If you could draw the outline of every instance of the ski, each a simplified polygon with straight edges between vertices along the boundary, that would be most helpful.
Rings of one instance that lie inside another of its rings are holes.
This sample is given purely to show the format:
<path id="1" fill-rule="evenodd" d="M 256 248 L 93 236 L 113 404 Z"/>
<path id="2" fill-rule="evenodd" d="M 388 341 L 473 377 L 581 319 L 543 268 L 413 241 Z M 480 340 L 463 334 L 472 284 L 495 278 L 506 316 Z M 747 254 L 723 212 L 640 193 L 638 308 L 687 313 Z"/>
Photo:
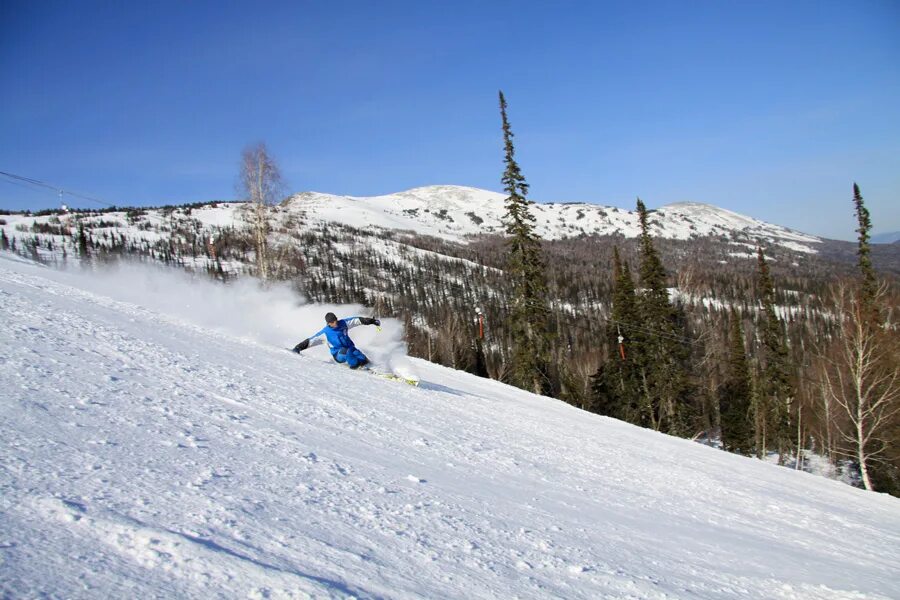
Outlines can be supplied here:
<path id="1" fill-rule="evenodd" d="M 391 381 L 395 381 L 405 383 L 408 385 L 416 387 L 419 386 L 420 381 L 417 379 L 405 377 L 389 372 L 382 372 L 368 365 L 355 369 L 355 371 L 363 372 Z M 302 356 L 301 354 L 293 351 L 293 348 L 286 348 L 286 350 L 298 356 Z"/>
<path id="2" fill-rule="evenodd" d="M 387 380 L 400 382 L 417 387 L 419 384 L 419 380 L 405 377 L 392 373 L 379 371 L 368 367 L 363 367 L 358 369 Z"/>

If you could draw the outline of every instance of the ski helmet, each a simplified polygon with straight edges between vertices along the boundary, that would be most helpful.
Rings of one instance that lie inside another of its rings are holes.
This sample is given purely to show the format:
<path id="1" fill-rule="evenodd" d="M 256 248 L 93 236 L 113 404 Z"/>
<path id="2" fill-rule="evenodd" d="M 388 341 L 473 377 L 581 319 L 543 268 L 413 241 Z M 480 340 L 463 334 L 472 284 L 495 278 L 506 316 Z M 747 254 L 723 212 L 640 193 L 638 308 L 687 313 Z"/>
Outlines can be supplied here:
<path id="1" fill-rule="evenodd" d="M 325 321 L 330 324 L 331 323 L 335 322 L 338 320 L 336 316 L 333 312 L 328 312 L 325 316 Z"/>

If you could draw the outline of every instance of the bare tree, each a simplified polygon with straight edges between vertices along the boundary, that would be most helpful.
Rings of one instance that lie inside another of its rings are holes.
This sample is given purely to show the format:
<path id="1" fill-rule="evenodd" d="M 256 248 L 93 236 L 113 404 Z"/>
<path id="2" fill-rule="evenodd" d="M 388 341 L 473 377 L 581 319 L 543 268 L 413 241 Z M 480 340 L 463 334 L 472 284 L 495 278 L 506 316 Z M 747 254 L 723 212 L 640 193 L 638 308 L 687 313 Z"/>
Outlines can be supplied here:
<path id="1" fill-rule="evenodd" d="M 869 490 L 873 489 L 869 471 L 872 463 L 888 452 L 891 441 L 888 436 L 893 419 L 900 413 L 900 344 L 896 333 L 889 323 L 874 323 L 859 293 L 845 284 L 838 284 L 832 291 L 835 306 L 842 321 L 841 335 L 835 340 L 831 351 L 826 357 L 827 367 L 824 371 L 824 384 L 826 392 L 835 403 L 835 408 L 848 420 L 838 429 L 843 439 L 853 447 L 852 456 L 858 461 L 864 486 Z M 873 299 L 876 304 L 881 304 L 887 293 L 886 283 L 878 286 Z"/>
<path id="2" fill-rule="evenodd" d="M 807 408 L 815 417 L 816 423 L 814 439 L 818 442 L 818 450 L 820 454 L 824 454 L 833 466 L 837 461 L 839 439 L 840 437 L 838 424 L 842 413 L 836 406 L 832 395 L 829 391 L 825 375 L 825 371 L 833 367 L 833 363 L 827 356 L 828 352 L 824 349 L 835 345 L 834 340 L 825 341 L 825 346 L 818 348 L 813 359 L 808 371 L 811 375 L 808 381 L 818 381 L 821 385 L 812 385 L 804 387 L 807 397 Z"/>
<path id="3" fill-rule="evenodd" d="M 258 274 L 261 279 L 268 280 L 272 273 L 269 254 L 268 237 L 271 229 L 270 218 L 271 208 L 279 201 L 284 185 L 279 168 L 263 143 L 259 143 L 245 148 L 242 154 L 239 185 L 242 195 L 248 202 L 248 217 L 254 241 Z"/>

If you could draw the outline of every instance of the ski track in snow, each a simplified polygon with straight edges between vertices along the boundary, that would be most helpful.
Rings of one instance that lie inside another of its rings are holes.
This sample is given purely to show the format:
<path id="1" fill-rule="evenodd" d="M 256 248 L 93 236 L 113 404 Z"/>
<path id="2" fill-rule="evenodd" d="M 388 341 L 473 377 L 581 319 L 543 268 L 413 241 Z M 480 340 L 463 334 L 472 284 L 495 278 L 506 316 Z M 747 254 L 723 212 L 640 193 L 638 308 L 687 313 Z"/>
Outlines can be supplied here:
<path id="1" fill-rule="evenodd" d="M 419 389 L 344 369 L 310 353 L 301 357 L 56 281 L 50 270 L 0 257 L 0 434 L 3 440 L 0 479 L 0 593 L 3 597 L 516 598 L 792 598 L 900 598 L 900 501 L 632 427 L 494 382 L 413 360 L 423 381 Z"/>

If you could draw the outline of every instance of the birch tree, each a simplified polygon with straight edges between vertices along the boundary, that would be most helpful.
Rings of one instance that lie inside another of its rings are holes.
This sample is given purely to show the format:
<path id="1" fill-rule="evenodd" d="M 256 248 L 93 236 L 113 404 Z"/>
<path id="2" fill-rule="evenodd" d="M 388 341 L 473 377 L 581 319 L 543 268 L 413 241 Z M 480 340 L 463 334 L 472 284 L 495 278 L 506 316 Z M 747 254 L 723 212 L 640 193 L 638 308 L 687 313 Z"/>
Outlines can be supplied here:
<path id="1" fill-rule="evenodd" d="M 258 276 L 265 281 L 271 278 L 272 270 L 268 242 L 268 236 L 271 230 L 270 215 L 272 207 L 279 201 L 283 188 L 283 182 L 279 168 L 263 142 L 245 148 L 242 154 L 239 185 L 241 193 L 248 203 L 248 219 L 254 242 Z"/>
<path id="2" fill-rule="evenodd" d="M 842 321 L 841 335 L 833 344 L 832 350 L 826 358 L 827 367 L 824 371 L 824 389 L 846 421 L 837 427 L 842 438 L 853 450 L 849 455 L 858 462 L 865 489 L 874 490 L 870 474 L 873 462 L 878 461 L 891 449 L 890 427 L 900 412 L 900 346 L 896 332 L 889 326 L 874 326 L 863 294 L 844 284 L 838 284 L 833 291 L 834 304 Z M 875 289 L 873 300 L 877 305 L 884 300 L 887 292 L 887 284 L 882 284 Z"/>

